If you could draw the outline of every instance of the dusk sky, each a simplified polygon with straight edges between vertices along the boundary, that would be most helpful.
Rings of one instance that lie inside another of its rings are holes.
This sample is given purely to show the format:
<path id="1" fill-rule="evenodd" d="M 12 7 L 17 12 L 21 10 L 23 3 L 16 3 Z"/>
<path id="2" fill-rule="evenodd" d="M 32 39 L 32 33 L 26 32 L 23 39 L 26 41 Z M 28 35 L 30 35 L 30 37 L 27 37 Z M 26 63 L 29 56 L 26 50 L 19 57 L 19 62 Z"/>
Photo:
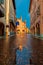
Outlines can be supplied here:
<path id="1" fill-rule="evenodd" d="M 22 16 L 22 20 L 25 21 L 26 21 L 26 25 L 29 29 L 30 27 L 30 13 L 29 12 L 30 0 L 15 0 L 16 6 L 16 17 L 19 18 Z"/>

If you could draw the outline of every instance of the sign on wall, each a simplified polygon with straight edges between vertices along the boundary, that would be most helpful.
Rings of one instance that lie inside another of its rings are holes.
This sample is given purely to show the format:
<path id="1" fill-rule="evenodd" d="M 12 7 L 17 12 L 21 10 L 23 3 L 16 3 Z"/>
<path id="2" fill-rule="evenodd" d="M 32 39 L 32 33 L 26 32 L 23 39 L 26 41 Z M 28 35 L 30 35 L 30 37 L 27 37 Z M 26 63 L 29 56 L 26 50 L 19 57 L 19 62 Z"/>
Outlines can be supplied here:
<path id="1" fill-rule="evenodd" d="M 17 20 L 16 25 L 16 26 L 20 24 L 19 23 Z"/>

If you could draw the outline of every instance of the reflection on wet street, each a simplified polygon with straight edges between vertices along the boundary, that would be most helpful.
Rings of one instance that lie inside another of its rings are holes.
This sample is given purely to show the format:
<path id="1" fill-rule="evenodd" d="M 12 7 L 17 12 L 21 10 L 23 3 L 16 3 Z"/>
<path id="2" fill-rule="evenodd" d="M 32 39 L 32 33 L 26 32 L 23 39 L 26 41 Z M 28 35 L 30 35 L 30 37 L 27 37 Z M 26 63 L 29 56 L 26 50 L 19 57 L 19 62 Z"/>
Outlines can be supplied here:
<path id="1" fill-rule="evenodd" d="M 28 34 L 23 34 L 25 35 L 21 34 L 17 34 L 17 35 L 7 38 L 4 38 L 0 39 L 0 65 L 43 65 L 43 41 L 35 38 L 32 36 Z"/>

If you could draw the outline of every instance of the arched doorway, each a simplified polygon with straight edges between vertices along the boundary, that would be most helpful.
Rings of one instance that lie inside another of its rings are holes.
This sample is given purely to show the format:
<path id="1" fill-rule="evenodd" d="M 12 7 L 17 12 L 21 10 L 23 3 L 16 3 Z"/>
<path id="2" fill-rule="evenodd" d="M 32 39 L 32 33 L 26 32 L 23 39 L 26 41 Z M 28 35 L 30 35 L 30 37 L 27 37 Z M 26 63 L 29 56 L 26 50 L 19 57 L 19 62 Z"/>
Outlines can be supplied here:
<path id="1" fill-rule="evenodd" d="M 40 24 L 38 22 L 36 25 L 36 34 L 39 35 L 40 35 Z"/>
<path id="2" fill-rule="evenodd" d="M 4 34 L 4 25 L 1 21 L 0 23 L 0 36 L 3 36 Z"/>

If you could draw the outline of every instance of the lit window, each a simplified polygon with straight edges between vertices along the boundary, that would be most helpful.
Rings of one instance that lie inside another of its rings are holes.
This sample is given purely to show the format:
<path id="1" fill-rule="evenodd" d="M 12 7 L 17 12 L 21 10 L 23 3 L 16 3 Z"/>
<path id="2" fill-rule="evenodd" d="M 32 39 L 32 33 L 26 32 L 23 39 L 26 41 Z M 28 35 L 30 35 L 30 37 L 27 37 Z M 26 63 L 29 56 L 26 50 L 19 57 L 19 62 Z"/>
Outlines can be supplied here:
<path id="1" fill-rule="evenodd" d="M 24 32 L 26 30 L 21 30 Z"/>
<path id="2" fill-rule="evenodd" d="M 16 30 L 19 31 L 21 30 Z"/>

